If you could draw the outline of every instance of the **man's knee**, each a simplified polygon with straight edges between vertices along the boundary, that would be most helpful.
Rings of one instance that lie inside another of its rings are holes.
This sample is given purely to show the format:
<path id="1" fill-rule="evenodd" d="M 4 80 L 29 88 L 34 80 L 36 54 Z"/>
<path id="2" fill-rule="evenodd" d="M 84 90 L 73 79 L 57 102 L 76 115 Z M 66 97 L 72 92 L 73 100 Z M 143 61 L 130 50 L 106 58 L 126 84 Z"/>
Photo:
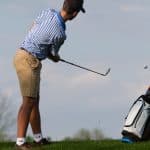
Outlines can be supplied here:
<path id="1" fill-rule="evenodd" d="M 35 104 L 36 106 L 37 100 L 36 98 L 24 96 L 23 98 L 23 102 L 22 107 L 26 107 L 30 109 L 32 109 Z"/>

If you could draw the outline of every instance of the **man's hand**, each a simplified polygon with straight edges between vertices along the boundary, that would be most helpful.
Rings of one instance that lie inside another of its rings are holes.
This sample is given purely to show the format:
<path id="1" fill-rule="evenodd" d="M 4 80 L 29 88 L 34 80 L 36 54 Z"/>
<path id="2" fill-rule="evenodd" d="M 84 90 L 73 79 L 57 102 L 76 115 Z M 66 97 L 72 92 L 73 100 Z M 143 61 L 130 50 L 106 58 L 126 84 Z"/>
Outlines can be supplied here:
<path id="1" fill-rule="evenodd" d="M 54 62 L 59 62 L 60 58 L 61 57 L 57 54 L 58 55 L 54 55 L 50 54 L 48 58 L 52 60 Z"/>

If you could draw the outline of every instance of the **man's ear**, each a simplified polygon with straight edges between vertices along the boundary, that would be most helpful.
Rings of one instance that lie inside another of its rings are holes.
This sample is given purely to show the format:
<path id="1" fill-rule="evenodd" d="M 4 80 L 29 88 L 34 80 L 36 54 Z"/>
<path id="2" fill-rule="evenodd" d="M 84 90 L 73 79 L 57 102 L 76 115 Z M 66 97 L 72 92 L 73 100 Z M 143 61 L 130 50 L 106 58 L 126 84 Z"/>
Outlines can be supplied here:
<path id="1" fill-rule="evenodd" d="M 76 12 L 73 12 L 72 16 L 73 14 L 73 17 L 76 17 L 79 12 L 78 11 L 74 11 Z"/>

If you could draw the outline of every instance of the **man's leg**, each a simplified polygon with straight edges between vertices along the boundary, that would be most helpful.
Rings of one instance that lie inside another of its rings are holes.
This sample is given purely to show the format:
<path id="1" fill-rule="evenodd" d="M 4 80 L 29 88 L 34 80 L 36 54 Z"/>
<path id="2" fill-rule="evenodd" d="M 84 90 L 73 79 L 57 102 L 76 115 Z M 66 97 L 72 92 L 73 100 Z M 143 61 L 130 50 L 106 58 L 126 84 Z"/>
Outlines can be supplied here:
<path id="1" fill-rule="evenodd" d="M 33 105 L 32 111 L 30 117 L 30 123 L 34 136 L 34 143 L 38 145 L 43 145 L 50 144 L 50 142 L 45 138 L 43 138 L 41 127 L 41 120 L 39 108 L 39 95 L 36 100 L 34 107 Z"/>
<path id="2" fill-rule="evenodd" d="M 32 111 L 30 117 L 30 124 L 34 135 L 37 134 L 41 134 L 41 120 L 39 108 L 39 96 L 38 96 L 35 102 L 35 104 L 32 109 Z"/>
<path id="3" fill-rule="evenodd" d="M 23 100 L 23 102 L 19 110 L 18 115 L 17 128 L 18 126 L 17 131 L 17 138 L 25 138 L 26 136 L 26 134 L 28 126 L 31 113 L 34 105 L 35 105 L 35 101 L 34 98 L 29 97 L 25 97 L 24 95 Z"/>

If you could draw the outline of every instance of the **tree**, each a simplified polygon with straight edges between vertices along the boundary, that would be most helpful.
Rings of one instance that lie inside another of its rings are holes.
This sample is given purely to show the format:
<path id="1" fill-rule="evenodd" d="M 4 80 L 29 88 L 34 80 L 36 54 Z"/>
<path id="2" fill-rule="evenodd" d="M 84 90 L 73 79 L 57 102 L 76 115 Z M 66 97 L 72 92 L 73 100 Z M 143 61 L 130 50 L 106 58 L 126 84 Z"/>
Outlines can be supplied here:
<path id="1" fill-rule="evenodd" d="M 91 139 L 94 140 L 101 140 L 105 138 L 104 134 L 103 133 L 100 129 L 94 128 L 96 129 L 93 129 L 92 133 L 91 131 Z"/>
<path id="2" fill-rule="evenodd" d="M 4 97 L 1 93 L 0 95 L 0 141 L 7 140 L 9 137 L 8 132 L 9 134 L 9 130 L 12 126 L 13 127 L 15 119 L 14 121 L 14 119 L 13 115 L 12 111 L 13 113 L 12 104 L 9 102 L 8 97 L 7 99 L 5 95 Z"/>
<path id="3" fill-rule="evenodd" d="M 91 135 L 89 130 L 83 128 L 79 130 L 73 137 L 73 139 L 78 140 L 90 140 L 91 139 Z"/>

